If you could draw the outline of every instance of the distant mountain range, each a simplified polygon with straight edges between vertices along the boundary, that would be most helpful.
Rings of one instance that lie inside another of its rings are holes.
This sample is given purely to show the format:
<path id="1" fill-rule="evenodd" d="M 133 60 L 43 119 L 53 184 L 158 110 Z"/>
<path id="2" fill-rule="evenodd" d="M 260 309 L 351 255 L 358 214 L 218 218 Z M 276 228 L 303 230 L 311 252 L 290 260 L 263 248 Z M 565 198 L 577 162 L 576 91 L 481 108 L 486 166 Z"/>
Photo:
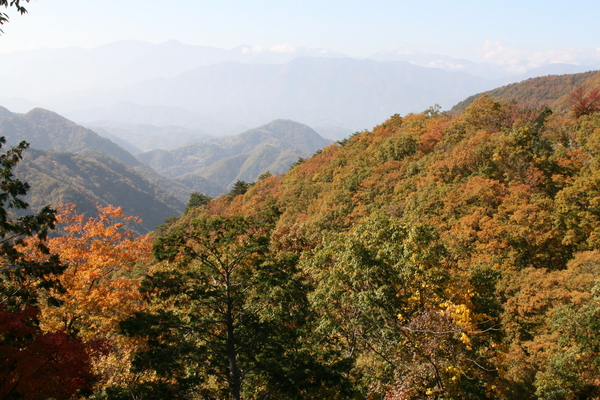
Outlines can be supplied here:
<path id="1" fill-rule="evenodd" d="M 176 125 L 209 133 L 220 124 L 222 130 L 230 132 L 230 126 L 259 126 L 275 119 L 289 119 L 317 127 L 343 127 L 347 135 L 355 131 L 369 128 L 395 113 L 419 112 L 436 103 L 448 107 L 471 94 L 498 86 L 498 84 L 463 73 L 420 67 L 404 62 L 382 62 L 344 58 L 298 58 L 284 64 L 242 64 L 238 62 L 229 62 L 199 67 L 172 78 L 159 78 L 140 82 L 112 91 L 63 95 L 52 100 L 52 108 L 79 122 L 87 124 L 99 119 L 131 123 L 120 108 L 116 108 L 111 105 L 125 100 L 130 106 L 130 115 L 141 115 L 133 105 L 139 105 L 138 109 L 153 107 L 162 120 L 160 125 Z M 180 110 L 186 110 L 191 113 L 179 122 L 169 116 L 173 111 L 178 115 L 182 114 Z M 154 114 L 151 119 L 156 122 Z"/>
<path id="2" fill-rule="evenodd" d="M 5 136 L 12 145 L 24 139 L 32 144 L 32 149 L 27 150 L 25 160 L 17 167 L 17 175 L 33 186 L 27 201 L 35 208 L 48 204 L 56 205 L 69 202 L 77 204 L 82 212 L 93 214 L 97 205 L 111 204 L 123 206 L 127 214 L 139 216 L 145 221 L 139 233 L 151 231 L 166 218 L 182 213 L 191 192 L 198 191 L 214 197 L 228 192 L 238 180 L 252 182 L 267 171 L 273 174 L 282 174 L 300 158 L 307 158 L 330 143 L 309 126 L 290 120 L 276 119 L 267 124 L 232 136 L 212 139 L 203 132 L 176 126 L 159 126 L 96 120 L 94 130 L 83 127 L 53 112 L 38 107 L 24 114 L 14 113 L 0 106 L 0 136 Z M 588 89 L 600 86 L 600 72 L 593 71 L 585 73 L 539 77 L 500 87 L 486 92 L 490 96 L 508 101 L 515 100 L 526 106 L 537 107 L 544 104 L 556 111 L 568 110 L 568 94 L 580 84 Z M 340 91 L 347 90 L 346 97 L 354 90 L 340 85 L 350 77 L 339 74 L 337 81 L 326 65 L 340 65 L 335 61 L 323 59 L 322 83 L 339 84 Z M 356 66 L 355 71 L 362 71 L 365 65 L 374 70 L 394 66 L 393 62 L 381 63 L 345 59 L 341 62 Z M 190 86 L 205 70 L 201 69 L 173 79 L 183 86 Z M 370 77 L 384 75 L 379 71 L 374 75 L 365 74 L 365 82 L 357 82 L 357 86 L 378 86 L 384 82 Z M 394 68 L 389 74 L 393 76 L 402 70 L 408 75 L 414 74 L 414 83 L 421 72 L 409 68 Z M 157 107 L 132 105 L 132 109 L 141 111 L 140 115 L 150 115 Z M 478 95 L 473 95 L 458 103 L 453 110 L 463 110 Z M 310 67 L 314 59 L 302 59 L 283 65 L 284 69 L 306 61 Z M 265 71 L 278 69 L 272 66 L 255 66 L 258 76 Z M 157 86 L 163 95 L 168 94 L 172 85 Z M 316 88 L 316 82 L 305 82 L 304 86 L 312 88 L 308 93 Z M 318 97 L 313 100 L 321 107 L 325 106 Z M 428 87 L 434 87 L 436 83 L 432 76 Z M 395 89 L 391 87 L 386 90 L 392 97 Z M 234 71 L 242 64 L 230 64 Z M 139 84 L 140 91 L 147 88 L 146 84 Z M 193 89 L 186 92 L 193 99 Z M 106 137 L 113 137 L 121 146 Z"/>
<path id="3" fill-rule="evenodd" d="M 441 55 L 412 51 L 408 49 L 393 49 L 374 54 L 371 59 L 379 61 L 397 61 L 408 62 L 414 65 L 425 67 L 441 69 L 452 72 L 464 72 L 471 75 L 492 80 L 497 80 L 501 79 L 514 82 L 534 77 L 555 74 L 572 74 L 599 68 L 600 66 L 587 65 L 585 66 L 570 64 L 558 63 L 549 64 L 534 68 L 522 73 L 513 73 L 504 66 L 487 63 L 478 63 L 464 59 L 457 59 Z"/>
<path id="4" fill-rule="evenodd" d="M 563 64 L 547 65 L 517 76 L 495 66 L 436 55 L 399 50 L 378 53 L 367 59 L 352 58 L 323 49 L 294 48 L 286 45 L 268 49 L 258 47 L 242 46 L 229 50 L 200 46 L 191 46 L 172 41 L 156 45 L 138 41 L 123 41 L 91 49 L 73 48 L 0 54 L 0 105 L 19 111 L 26 111 L 33 107 L 51 109 L 79 123 L 101 128 L 114 136 L 115 123 L 177 127 L 213 135 L 229 135 L 279 119 L 289 119 L 309 125 L 322 135 L 332 139 L 340 139 L 354 132 L 369 128 L 395 113 L 419 112 L 437 103 L 446 109 L 470 95 L 513 82 L 541 75 L 583 72 L 594 68 Z M 141 150 L 155 148 L 131 143 Z M 124 135 L 133 132 L 128 128 L 120 131 Z M 167 145 L 156 141 L 157 146 Z"/>

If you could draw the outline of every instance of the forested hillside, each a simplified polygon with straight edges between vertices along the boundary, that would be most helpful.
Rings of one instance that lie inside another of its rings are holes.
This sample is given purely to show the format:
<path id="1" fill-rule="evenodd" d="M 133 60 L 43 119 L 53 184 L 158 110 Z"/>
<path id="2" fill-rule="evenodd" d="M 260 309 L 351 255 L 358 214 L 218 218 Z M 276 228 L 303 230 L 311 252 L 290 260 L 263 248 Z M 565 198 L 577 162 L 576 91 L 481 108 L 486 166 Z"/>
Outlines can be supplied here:
<path id="1" fill-rule="evenodd" d="M 600 74 L 597 70 L 583 73 L 560 75 L 551 75 L 533 78 L 520 82 L 511 84 L 485 92 L 488 95 L 496 99 L 507 101 L 516 101 L 523 107 L 539 107 L 543 105 L 547 105 L 555 111 L 565 111 L 569 109 L 569 96 L 577 86 L 587 89 L 600 88 Z M 459 103 L 452 108 L 456 111 L 462 111 L 480 95 L 474 95 Z"/>
<path id="2" fill-rule="evenodd" d="M 137 166 L 141 164 L 129 153 L 111 141 L 53 112 L 38 108 L 24 114 L 13 113 L 4 108 L 0 107 L 0 135 L 5 137 L 11 144 L 16 144 L 23 140 L 36 144 L 34 148 L 76 153 L 86 150 L 93 150 L 102 152 L 130 166 Z"/>
<path id="3" fill-rule="evenodd" d="M 156 370 L 164 383 L 176 381 L 170 390 L 201 398 L 277 398 L 472 399 L 490 398 L 521 399 L 599 398 L 598 371 L 597 284 L 600 268 L 597 213 L 600 115 L 593 113 L 575 118 L 543 108 L 525 108 L 483 96 L 454 119 L 433 108 L 422 114 L 394 116 L 371 131 L 360 133 L 295 166 L 283 177 L 271 176 L 256 183 L 244 193 L 222 197 L 192 211 L 159 231 L 153 254 L 161 261 L 141 283 L 148 306 L 157 311 L 130 319 L 125 324 L 127 334 L 153 341 L 140 354 L 140 364 Z M 187 349 L 166 363 L 155 364 L 170 346 Z M 233 321 L 218 320 L 230 298 Z M 166 330 L 155 324 L 167 316 L 179 328 Z M 212 347 L 236 351 L 233 359 L 208 350 Z M 219 331 L 232 334 L 218 339 Z M 238 376 L 230 365 L 237 362 Z"/>
<path id="4" fill-rule="evenodd" d="M 27 200 L 35 211 L 48 204 L 55 207 L 61 204 L 70 203 L 78 205 L 80 211 L 88 215 L 95 215 L 97 203 L 104 206 L 112 204 L 124 207 L 127 214 L 139 216 L 145 221 L 137 229 L 139 233 L 146 233 L 156 228 L 164 219 L 182 213 L 191 189 L 162 177 L 144 165 L 128 152 L 111 141 L 101 137 L 94 132 L 78 125 L 53 112 L 37 108 L 25 114 L 12 113 L 0 107 L 0 135 L 6 138 L 9 143 L 16 144 L 23 140 L 34 145 L 26 153 L 25 159 L 15 171 L 20 178 L 32 184 Z"/>
<path id="5" fill-rule="evenodd" d="M 78 346 L 56 353 L 61 357 L 72 356 L 81 364 L 77 371 L 55 368 L 72 381 L 70 395 L 94 399 L 407 399 L 600 399 L 599 279 L 600 273 L 600 99 L 583 96 L 588 111 L 582 111 L 575 87 L 569 109 L 561 113 L 544 106 L 535 109 L 481 95 L 456 117 L 432 107 L 421 114 L 395 115 L 378 126 L 331 145 L 306 160 L 300 160 L 284 175 L 263 174 L 255 184 L 237 183 L 229 193 L 212 200 L 199 192 L 191 196 L 186 213 L 165 223 L 149 237 L 132 240 L 120 223 L 135 223 L 117 208 L 99 208 L 100 218 L 88 219 L 64 209 L 56 237 L 22 242 L 19 248 L 30 263 L 54 261 L 41 248 L 60 255 L 66 270 L 40 274 L 55 280 L 28 290 L 30 298 L 59 300 L 32 307 L 3 286 L 0 293 L 12 309 L 0 309 L 0 317 L 14 322 L 2 337 L 25 337 L 26 321 L 39 322 L 26 339 L 2 341 L 8 361 L 25 365 L 22 355 L 53 334 L 65 331 Z M 33 379 L 23 368 L 8 371 L 28 382 Z M 0 382 L 0 394 L 10 388 L 7 380 Z M 14 276 L 13 270 L 3 270 L 2 277 Z M 49 377 L 48 367 L 39 367 Z"/>
<path id="6" fill-rule="evenodd" d="M 80 212 L 90 216 L 95 215 L 98 205 L 106 206 L 115 204 L 123 207 L 127 214 L 139 216 L 144 222 L 136 227 L 137 233 L 147 233 L 153 230 L 167 218 L 179 214 L 183 211 L 183 204 L 170 194 L 140 175 L 135 170 L 100 152 L 89 151 L 79 154 L 30 149 L 15 172 L 22 179 L 30 184 L 32 188 L 27 198 L 28 203 L 35 211 L 49 204 L 55 207 L 62 204 L 75 204 Z"/>

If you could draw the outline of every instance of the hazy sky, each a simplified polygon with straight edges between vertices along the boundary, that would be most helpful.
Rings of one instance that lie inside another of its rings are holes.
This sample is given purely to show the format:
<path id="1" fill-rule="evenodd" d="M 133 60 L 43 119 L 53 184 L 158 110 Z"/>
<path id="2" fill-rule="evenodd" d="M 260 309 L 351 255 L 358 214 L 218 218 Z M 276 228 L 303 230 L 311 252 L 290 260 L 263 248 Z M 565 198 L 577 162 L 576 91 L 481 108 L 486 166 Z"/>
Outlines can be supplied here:
<path id="1" fill-rule="evenodd" d="M 296 47 L 325 48 L 354 56 L 367 56 L 391 48 L 406 48 L 479 61 L 486 60 L 504 64 L 526 59 L 535 62 L 562 62 L 585 63 L 586 59 L 600 60 L 600 2 L 589 0 L 475 0 L 452 1 L 352 0 L 210 0 L 109 0 L 97 1 L 75 0 L 33 0 L 27 6 L 29 14 L 21 16 L 9 11 L 12 20 L 3 27 L 4 33 L 0 38 L 0 52 L 49 47 L 56 48 L 73 46 L 92 47 L 123 39 L 134 39 L 157 43 L 173 39 L 192 45 L 206 45 L 229 49 L 244 44 L 269 48 L 284 44 L 276 48 L 284 50 Z"/>

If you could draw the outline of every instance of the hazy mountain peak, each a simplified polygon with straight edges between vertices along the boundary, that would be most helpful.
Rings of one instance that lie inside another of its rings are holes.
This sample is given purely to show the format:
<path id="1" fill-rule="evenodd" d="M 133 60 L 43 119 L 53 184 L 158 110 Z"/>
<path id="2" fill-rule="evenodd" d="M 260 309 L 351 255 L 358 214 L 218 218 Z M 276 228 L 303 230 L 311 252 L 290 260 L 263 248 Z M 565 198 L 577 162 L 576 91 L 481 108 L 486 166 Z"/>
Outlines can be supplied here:
<path id="1" fill-rule="evenodd" d="M 52 111 L 42 108 L 35 108 L 24 114 L 28 119 L 37 120 L 43 119 L 47 120 L 51 120 L 69 123 L 72 124 L 76 124 L 71 121 Z"/>
<path id="2" fill-rule="evenodd" d="M 91 130 L 78 125 L 56 113 L 42 108 L 35 108 L 25 114 L 18 114 L 10 113 L 5 116 L 0 113 L 0 136 L 5 136 L 10 143 L 17 143 L 23 140 L 28 141 L 33 148 L 76 153 L 87 150 L 93 150 L 101 152 L 132 166 L 140 165 L 139 161 L 124 149 L 108 139 L 103 138 Z M 2 117 L 10 117 L 10 123 L 2 124 Z"/>
<path id="3" fill-rule="evenodd" d="M 281 128 L 288 128 L 292 127 L 292 128 L 296 127 L 307 128 L 312 130 L 313 129 L 304 124 L 288 119 L 275 119 L 269 123 L 264 125 L 258 129 L 260 129 L 260 128 L 277 130 Z"/>
<path id="4" fill-rule="evenodd" d="M 331 142 L 323 138 L 315 131 L 307 125 L 287 119 L 276 119 L 269 123 L 253 129 L 248 130 L 237 135 L 230 139 L 216 139 L 211 142 L 227 143 L 233 141 L 244 144 L 244 152 L 265 145 L 269 145 L 279 149 L 288 148 L 292 148 L 304 152 L 312 152 L 327 145 Z"/>
<path id="5" fill-rule="evenodd" d="M 10 117 L 14 114 L 6 108 L 0 106 L 0 117 Z"/>

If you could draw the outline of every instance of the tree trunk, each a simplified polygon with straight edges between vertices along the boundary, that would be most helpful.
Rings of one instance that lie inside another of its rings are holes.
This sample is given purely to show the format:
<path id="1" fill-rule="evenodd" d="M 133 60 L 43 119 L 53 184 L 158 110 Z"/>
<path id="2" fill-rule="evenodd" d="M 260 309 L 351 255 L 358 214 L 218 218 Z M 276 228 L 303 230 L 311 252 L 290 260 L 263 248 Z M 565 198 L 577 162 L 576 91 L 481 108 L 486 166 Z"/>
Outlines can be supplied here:
<path id="1" fill-rule="evenodd" d="M 230 375 L 230 379 L 229 386 L 234 400 L 241 400 L 241 378 L 237 363 L 237 359 L 236 344 L 234 332 L 234 324 L 232 308 L 232 300 L 229 293 L 229 288 L 227 288 L 227 313 L 226 317 L 227 329 L 227 353 L 229 361 Z"/>

